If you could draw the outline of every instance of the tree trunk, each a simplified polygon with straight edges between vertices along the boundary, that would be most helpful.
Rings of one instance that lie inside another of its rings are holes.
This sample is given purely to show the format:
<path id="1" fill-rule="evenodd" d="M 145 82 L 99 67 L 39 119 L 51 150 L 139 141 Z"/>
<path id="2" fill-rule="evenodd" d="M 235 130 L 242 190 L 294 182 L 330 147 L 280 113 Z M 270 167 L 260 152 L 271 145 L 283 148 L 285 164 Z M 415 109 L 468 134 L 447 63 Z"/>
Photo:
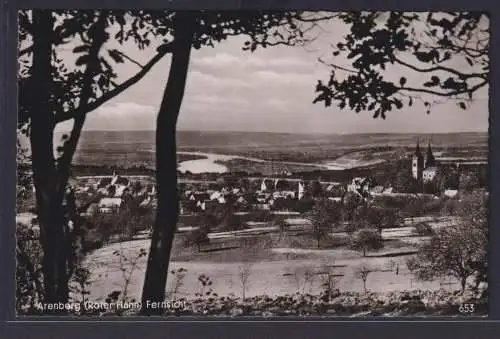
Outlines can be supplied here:
<path id="1" fill-rule="evenodd" d="M 194 20 L 188 12 L 176 15 L 176 23 L 174 23 L 174 46 L 168 80 L 157 119 L 156 142 L 156 177 L 158 205 L 151 243 L 142 295 L 142 315 L 160 314 L 164 311 L 160 308 L 151 308 L 147 306 L 154 302 L 160 302 L 164 301 L 169 262 L 173 239 L 179 214 L 179 201 L 177 181 L 176 134 L 176 124 L 184 94 L 193 36 Z"/>
<path id="2" fill-rule="evenodd" d="M 55 125 L 54 116 L 50 105 L 51 81 L 52 77 L 51 69 L 52 36 L 54 19 L 50 11 L 35 11 L 33 17 L 33 46 L 34 52 L 33 56 L 31 102 L 29 108 L 31 120 L 30 135 L 34 184 L 36 192 L 37 210 L 41 230 L 40 239 L 44 254 L 42 265 L 44 284 L 44 301 L 50 303 L 61 302 L 68 302 L 68 286 L 66 245 L 64 227 L 64 214 L 57 190 L 57 171 L 53 151 L 53 133 Z"/>
<path id="3" fill-rule="evenodd" d="M 467 280 L 467 277 L 463 277 L 460 279 L 461 293 L 463 294 L 465 292 Z"/>

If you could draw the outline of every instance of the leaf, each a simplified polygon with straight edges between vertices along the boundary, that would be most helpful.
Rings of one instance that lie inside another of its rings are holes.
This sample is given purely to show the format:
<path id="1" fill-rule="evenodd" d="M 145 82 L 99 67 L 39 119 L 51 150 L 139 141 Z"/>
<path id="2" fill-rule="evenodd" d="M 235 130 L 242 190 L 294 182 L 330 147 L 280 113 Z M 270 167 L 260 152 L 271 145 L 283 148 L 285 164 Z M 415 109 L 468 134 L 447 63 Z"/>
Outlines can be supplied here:
<path id="1" fill-rule="evenodd" d="M 411 107 L 413 104 L 413 99 L 411 96 L 409 99 L 409 106 Z"/>
<path id="2" fill-rule="evenodd" d="M 400 80 L 400 84 L 402 88 L 405 84 L 406 84 L 407 80 L 405 77 L 401 77 Z"/>
<path id="3" fill-rule="evenodd" d="M 466 109 L 466 104 L 464 102 L 460 102 L 459 105 L 460 108 L 464 110 Z"/>
<path id="4" fill-rule="evenodd" d="M 474 64 L 471 58 L 469 57 L 465 57 L 467 62 L 468 62 L 470 66 L 474 66 L 472 65 Z"/>

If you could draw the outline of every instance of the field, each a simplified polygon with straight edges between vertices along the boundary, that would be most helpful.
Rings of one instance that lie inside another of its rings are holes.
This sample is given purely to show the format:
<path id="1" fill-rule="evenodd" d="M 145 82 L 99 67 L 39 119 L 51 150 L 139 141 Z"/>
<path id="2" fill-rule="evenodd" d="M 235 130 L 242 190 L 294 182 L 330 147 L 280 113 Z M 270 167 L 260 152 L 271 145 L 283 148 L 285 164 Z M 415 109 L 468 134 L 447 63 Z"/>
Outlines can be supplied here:
<path id="1" fill-rule="evenodd" d="M 415 253 L 415 245 L 424 238 L 414 235 L 412 224 L 408 224 L 404 227 L 384 230 L 382 235 L 385 243 L 383 250 L 369 252 L 365 258 L 358 252 L 347 249 L 345 233 L 333 233 L 319 250 L 314 239 L 303 229 L 299 231 L 292 231 L 284 235 L 269 231 L 249 237 L 227 234 L 219 236 L 213 235 L 211 242 L 199 251 L 195 248 L 184 246 L 184 234 L 178 233 L 175 238 L 171 269 L 176 270 L 182 267 L 187 270 L 182 282 L 182 287 L 176 289 L 177 297 L 194 298 L 201 288 L 198 278 L 201 274 L 208 276 L 212 282 L 211 288 L 220 296 L 241 295 L 242 289 L 240 278 L 242 268 L 246 267 L 249 272 L 249 283 L 245 291 L 247 296 L 268 295 L 272 297 L 291 294 L 298 292 L 318 294 L 324 281 L 323 272 L 327 269 L 333 269 L 337 279 L 337 287 L 342 291 L 359 292 L 363 291 L 363 283 L 356 275 L 356 271 L 362 264 L 373 270 L 367 282 L 368 289 L 373 292 L 401 291 L 406 290 L 453 290 L 459 288 L 455 279 L 444 279 L 427 282 L 416 281 L 406 267 L 406 260 Z M 87 256 L 86 264 L 93 274 L 93 282 L 90 287 L 90 300 L 99 300 L 113 291 L 124 287 L 123 272 L 131 273 L 131 279 L 128 286 L 128 297 L 139 298 L 146 264 L 145 258 L 140 258 L 133 269 L 131 263 L 142 248 L 149 249 L 149 238 L 107 245 Z M 435 229 L 451 222 L 446 218 L 437 218 L 432 224 Z M 172 291 L 177 283 L 175 275 L 170 274 L 167 291 Z M 121 256 L 110 255 L 116 251 L 120 252 Z"/>

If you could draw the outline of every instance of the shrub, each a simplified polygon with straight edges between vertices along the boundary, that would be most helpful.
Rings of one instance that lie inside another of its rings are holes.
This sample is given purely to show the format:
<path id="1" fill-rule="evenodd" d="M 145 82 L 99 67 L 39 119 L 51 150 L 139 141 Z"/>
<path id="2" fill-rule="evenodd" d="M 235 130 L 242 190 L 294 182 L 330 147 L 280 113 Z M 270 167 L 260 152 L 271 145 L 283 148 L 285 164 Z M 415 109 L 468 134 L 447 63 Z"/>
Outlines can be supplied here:
<path id="1" fill-rule="evenodd" d="M 425 223 L 417 223 L 419 224 L 415 225 L 415 229 L 414 231 L 417 235 L 422 236 L 429 236 L 433 234 L 433 230 L 431 226 L 429 224 Z"/>
<path id="2" fill-rule="evenodd" d="M 209 243 L 208 232 L 209 234 L 209 228 L 206 226 L 200 226 L 200 227 L 194 230 L 187 235 L 185 243 L 188 246 L 196 245 L 199 253 L 201 250 L 201 246 Z"/>
<path id="3" fill-rule="evenodd" d="M 364 228 L 359 230 L 354 233 L 351 239 L 351 247 L 354 249 L 362 252 L 364 257 L 366 256 L 366 252 L 370 250 L 377 250 L 383 247 L 383 243 L 382 238 L 379 232 L 375 229 L 368 228 Z"/>

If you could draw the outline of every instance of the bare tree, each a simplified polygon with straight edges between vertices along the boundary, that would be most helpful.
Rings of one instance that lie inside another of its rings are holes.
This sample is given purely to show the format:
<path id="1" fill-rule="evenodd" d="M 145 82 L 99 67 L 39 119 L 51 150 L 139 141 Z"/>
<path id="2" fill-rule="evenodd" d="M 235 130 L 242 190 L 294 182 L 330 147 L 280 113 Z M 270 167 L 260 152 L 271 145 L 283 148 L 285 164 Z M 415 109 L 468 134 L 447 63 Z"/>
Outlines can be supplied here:
<path id="1" fill-rule="evenodd" d="M 363 263 L 360 267 L 356 269 L 355 274 L 355 276 L 359 279 L 361 279 L 363 283 L 364 293 L 367 293 L 367 286 L 366 288 L 367 279 L 369 275 L 372 271 L 366 263 Z"/>
<path id="2" fill-rule="evenodd" d="M 248 262 L 243 264 L 239 267 L 239 271 L 238 275 L 242 290 L 242 300 L 244 301 L 246 298 L 246 292 L 249 284 L 249 280 L 251 272 L 252 267 L 252 263 Z"/>

